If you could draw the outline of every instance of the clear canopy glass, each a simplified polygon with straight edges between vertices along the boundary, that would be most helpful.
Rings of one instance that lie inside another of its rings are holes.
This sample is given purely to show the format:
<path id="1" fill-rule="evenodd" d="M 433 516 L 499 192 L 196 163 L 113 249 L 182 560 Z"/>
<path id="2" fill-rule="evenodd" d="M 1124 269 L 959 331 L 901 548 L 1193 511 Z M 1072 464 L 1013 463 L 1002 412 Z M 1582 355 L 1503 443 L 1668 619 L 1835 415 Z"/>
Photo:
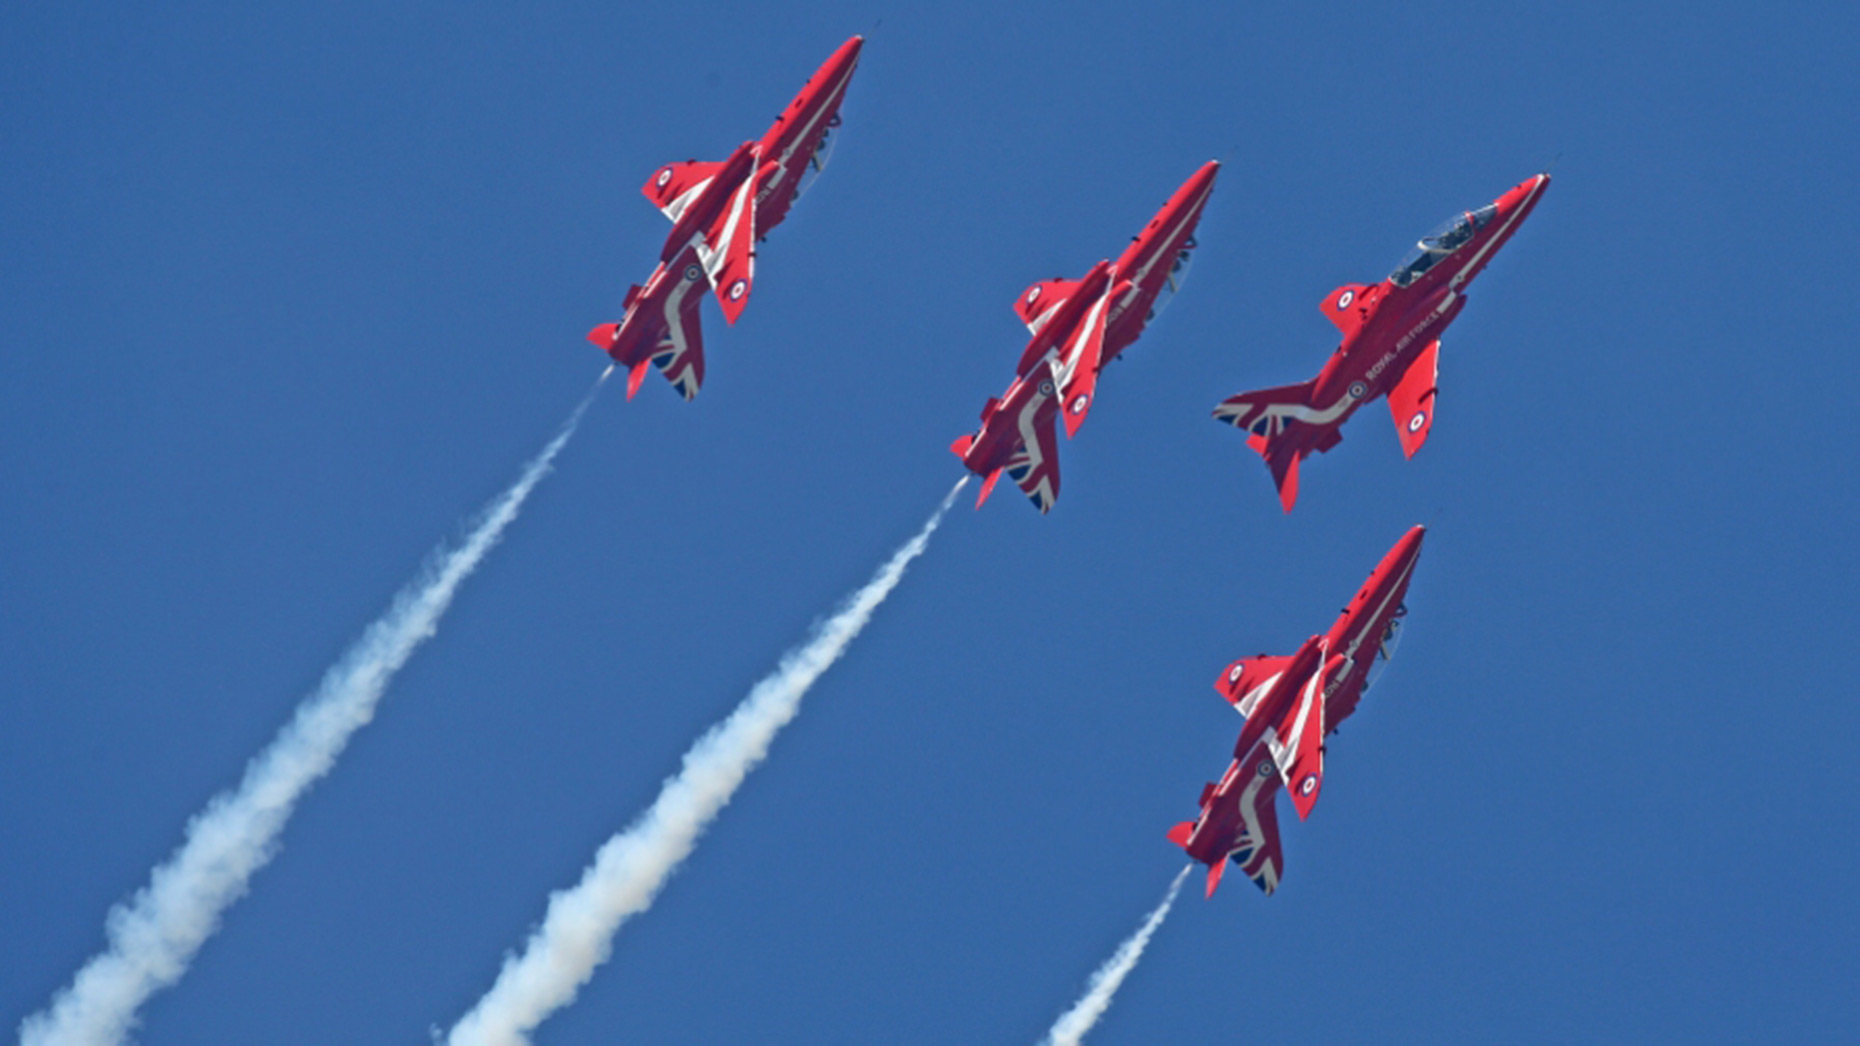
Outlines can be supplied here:
<path id="1" fill-rule="evenodd" d="M 1442 224 L 1421 239 L 1404 258 L 1389 278 L 1399 288 L 1408 286 L 1449 255 L 1471 240 L 1474 235 L 1491 221 L 1496 211 L 1495 205 L 1488 205 L 1475 211 L 1462 213 Z"/>
<path id="2" fill-rule="evenodd" d="M 1152 321 L 1169 303 L 1185 281 L 1188 272 L 1192 264 L 1192 255 L 1197 246 L 1197 242 L 1192 236 L 1185 240 L 1182 246 L 1171 263 L 1171 268 L 1146 318 L 1146 322 Z"/>
<path id="3" fill-rule="evenodd" d="M 1364 685 L 1364 694 L 1373 687 L 1379 679 L 1400 643 L 1403 630 L 1403 619 L 1406 613 L 1406 608 L 1404 604 L 1397 608 L 1395 615 L 1391 619 L 1379 643 L 1375 658 Z"/>
<path id="4" fill-rule="evenodd" d="M 824 170 L 833 151 L 836 141 L 834 130 L 840 126 L 840 116 L 836 113 L 829 121 L 812 155 L 802 171 L 796 190 L 796 200 L 806 193 Z"/>

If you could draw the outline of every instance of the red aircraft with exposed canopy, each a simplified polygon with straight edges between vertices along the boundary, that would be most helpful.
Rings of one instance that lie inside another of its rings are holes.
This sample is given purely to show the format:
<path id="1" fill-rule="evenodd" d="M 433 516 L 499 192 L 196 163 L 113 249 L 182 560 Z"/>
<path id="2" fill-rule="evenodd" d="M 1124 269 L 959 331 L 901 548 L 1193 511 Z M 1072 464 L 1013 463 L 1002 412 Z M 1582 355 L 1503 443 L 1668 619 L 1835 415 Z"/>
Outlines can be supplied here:
<path id="1" fill-rule="evenodd" d="M 1042 513 L 1049 511 L 1059 494 L 1059 475 L 1054 419 L 1063 412 L 1069 439 L 1087 416 L 1101 369 L 1138 338 L 1185 277 L 1196 243 L 1193 235 L 1221 164 L 1210 160 L 1182 185 L 1115 262 L 1101 261 L 1078 280 L 1054 279 L 1032 284 L 1017 300 L 1014 309 L 1033 334 L 1018 363 L 1016 379 L 1001 396 L 985 402 L 980 432 L 957 439 L 950 448 L 970 471 L 985 478 L 976 505 L 983 505 L 1004 470 Z"/>
<path id="2" fill-rule="evenodd" d="M 1249 432 L 1248 444 L 1265 458 L 1287 513 L 1297 498 L 1299 461 L 1312 453 L 1328 451 L 1341 440 L 1340 427 L 1360 405 L 1385 394 L 1405 455 L 1411 458 L 1427 438 L 1433 420 L 1437 387 L 1437 360 L 1441 334 L 1465 305 L 1464 286 L 1480 272 L 1536 205 L 1551 179 L 1540 173 L 1478 210 L 1463 212 L 1421 239 L 1388 279 L 1377 285 L 1347 284 L 1330 293 L 1319 308 L 1343 333 L 1343 341 L 1315 380 L 1231 396 L 1215 409 L 1214 417 Z"/>
<path id="3" fill-rule="evenodd" d="M 1425 530 L 1416 525 L 1395 544 L 1327 633 L 1309 638 L 1292 656 L 1261 655 L 1235 661 L 1214 686 L 1247 720 L 1234 749 L 1234 760 L 1220 780 L 1203 787 L 1199 819 L 1174 826 L 1167 837 L 1209 868 L 1206 893 L 1211 898 L 1230 860 L 1270 896 L 1281 878 L 1283 860 L 1275 809 L 1276 797 L 1283 783 L 1301 820 L 1308 816 L 1319 795 L 1324 771 L 1325 740 L 1354 710 L 1399 641 L 1406 593 Z"/>
<path id="4" fill-rule="evenodd" d="M 733 325 L 747 303 L 753 285 L 757 244 L 785 218 L 792 204 L 824 167 L 831 152 L 831 131 L 840 124 L 838 111 L 858 61 L 863 39 L 855 35 L 830 56 L 761 139 L 743 143 L 722 162 L 682 161 L 660 167 L 641 190 L 674 224 L 662 250 L 660 262 L 644 285 L 632 285 L 625 298 L 623 320 L 594 327 L 587 338 L 629 371 L 627 397 L 636 394 L 649 362 L 689 401 L 697 394 L 705 371 L 700 323 L 701 283 L 714 291 L 727 321 Z"/>

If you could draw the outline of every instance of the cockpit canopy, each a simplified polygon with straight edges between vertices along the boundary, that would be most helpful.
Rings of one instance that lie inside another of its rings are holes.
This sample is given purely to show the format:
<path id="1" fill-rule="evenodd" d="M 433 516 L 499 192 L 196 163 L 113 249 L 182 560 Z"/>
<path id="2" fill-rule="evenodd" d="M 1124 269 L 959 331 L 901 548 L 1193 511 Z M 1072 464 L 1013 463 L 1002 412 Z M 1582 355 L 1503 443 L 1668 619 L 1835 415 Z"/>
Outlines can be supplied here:
<path id="1" fill-rule="evenodd" d="M 1420 240 L 1402 261 L 1389 278 L 1397 287 L 1407 287 L 1443 259 L 1471 240 L 1475 233 L 1489 224 L 1496 212 L 1496 205 L 1488 205 L 1471 212 L 1464 212 L 1442 224 Z"/>
<path id="2" fill-rule="evenodd" d="M 1146 317 L 1145 323 L 1152 321 L 1169 303 L 1185 281 L 1193 260 L 1192 254 L 1199 244 L 1191 235 L 1184 242 L 1171 263 L 1170 271 L 1156 297 Z"/>
<path id="3" fill-rule="evenodd" d="M 1366 678 L 1362 693 L 1367 693 L 1379 680 L 1400 643 L 1402 635 L 1402 623 L 1407 611 L 1405 603 L 1398 606 L 1396 612 L 1390 619 L 1378 644 L 1373 664 Z"/>
<path id="4" fill-rule="evenodd" d="M 837 140 L 834 131 L 842 124 L 839 114 L 835 113 L 823 130 L 814 150 L 808 161 L 804 166 L 796 190 L 795 197 L 796 201 L 809 190 L 824 170 L 830 158 Z"/>

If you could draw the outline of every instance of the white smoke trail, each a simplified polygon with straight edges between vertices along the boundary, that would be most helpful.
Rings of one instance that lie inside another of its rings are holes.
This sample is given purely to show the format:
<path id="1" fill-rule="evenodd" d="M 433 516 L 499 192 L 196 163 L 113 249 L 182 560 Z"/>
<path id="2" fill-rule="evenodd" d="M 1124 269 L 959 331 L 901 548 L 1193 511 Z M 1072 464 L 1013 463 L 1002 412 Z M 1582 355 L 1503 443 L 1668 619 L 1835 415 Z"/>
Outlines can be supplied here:
<path id="1" fill-rule="evenodd" d="M 189 823 L 183 843 L 130 900 L 116 905 L 107 916 L 108 949 L 92 958 L 46 1009 L 25 1019 L 20 1026 L 21 1046 L 106 1046 L 123 1042 L 148 996 L 177 982 L 204 941 L 216 931 L 223 911 L 246 892 L 251 876 L 275 854 L 278 838 L 296 803 L 329 769 L 355 732 L 371 720 L 385 688 L 417 647 L 433 633 L 459 587 L 494 546 L 572 435 L 605 377 L 604 373 L 549 443 L 524 468 L 515 483 L 486 507 L 457 548 L 436 550 L 415 580 L 398 593 L 390 606 L 341 657 L 270 745 L 250 762 L 238 787 L 215 796 Z"/>
<path id="2" fill-rule="evenodd" d="M 757 683 L 733 712 L 694 743 L 684 756 L 682 770 L 666 780 L 652 806 L 631 825 L 604 843 L 576 886 L 551 895 L 542 925 L 533 932 L 522 955 L 508 955 L 494 985 L 449 1031 L 449 1046 L 520 1046 L 543 1020 L 570 1002 L 609 956 L 614 935 L 625 920 L 649 908 L 659 891 L 750 772 L 764 759 L 777 733 L 797 715 L 804 694 L 850 645 L 926 545 L 967 480 L 967 476 L 953 488 L 920 531 L 904 545 L 801 646 L 787 653 L 772 673 Z"/>
<path id="3" fill-rule="evenodd" d="M 1107 1010 L 1115 993 L 1138 962 L 1151 937 L 1167 916 L 1189 871 L 1193 868 L 1192 864 L 1185 867 L 1174 880 L 1161 903 L 1130 938 L 1124 941 L 1110 959 L 1094 973 L 1083 996 L 1052 1026 L 1047 1039 L 1048 1046 L 1077 1046 Z"/>

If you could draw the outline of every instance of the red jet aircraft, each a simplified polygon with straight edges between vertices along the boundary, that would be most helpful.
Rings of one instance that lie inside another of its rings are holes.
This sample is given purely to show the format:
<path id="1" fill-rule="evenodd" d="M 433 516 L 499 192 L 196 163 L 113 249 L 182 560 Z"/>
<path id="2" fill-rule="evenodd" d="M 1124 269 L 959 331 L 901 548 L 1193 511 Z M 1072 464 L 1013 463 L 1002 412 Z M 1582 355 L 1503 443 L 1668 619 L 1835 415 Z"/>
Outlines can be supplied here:
<path id="1" fill-rule="evenodd" d="M 1334 290 L 1319 308 L 1343 332 L 1343 341 L 1316 379 L 1300 384 L 1249 392 L 1230 397 L 1217 407 L 1213 417 L 1249 432 L 1248 443 L 1265 458 L 1287 513 L 1297 497 L 1299 461 L 1314 452 L 1326 452 L 1341 440 L 1340 427 L 1360 405 L 1385 394 L 1406 456 L 1412 457 L 1427 437 L 1433 419 L 1440 335 L 1465 305 L 1464 286 L 1481 271 L 1539 201 L 1550 179 L 1541 173 L 1504 194 L 1492 204 L 1456 216 L 1421 240 L 1389 278 L 1378 285 L 1347 284 Z"/>
<path id="2" fill-rule="evenodd" d="M 959 438 L 950 448 L 970 471 L 985 477 L 976 507 L 985 502 L 1004 469 L 1042 513 L 1049 511 L 1060 492 L 1055 422 L 1063 402 L 1067 436 L 1073 436 L 1089 412 L 1100 370 L 1137 339 L 1163 305 L 1159 298 L 1180 288 L 1196 244 L 1193 234 L 1212 188 L 1220 163 L 1210 160 L 1177 191 L 1115 262 L 1101 261 L 1079 280 L 1052 279 L 1031 285 L 1017 300 L 1014 309 L 1033 334 L 1020 359 L 1016 378 L 1000 398 L 990 398 L 982 408 L 980 432 Z"/>
<path id="3" fill-rule="evenodd" d="M 1326 736 L 1354 711 L 1362 695 L 1374 681 L 1372 669 L 1392 655 L 1406 610 L 1404 599 L 1425 531 L 1416 525 L 1395 544 L 1327 633 L 1309 638 L 1291 657 L 1260 655 L 1235 661 L 1214 686 L 1247 720 L 1234 749 L 1234 761 L 1219 781 L 1203 787 L 1200 818 L 1171 828 L 1167 837 L 1209 868 L 1206 894 L 1212 897 L 1230 859 L 1269 896 L 1279 883 L 1283 861 L 1274 803 L 1283 782 L 1302 821 L 1310 812 L 1321 788 Z"/>
<path id="4" fill-rule="evenodd" d="M 662 166 L 641 190 L 674 224 L 662 250 L 660 263 L 643 286 L 634 284 L 625 296 L 623 321 L 595 326 L 587 338 L 629 371 L 627 398 L 638 392 L 648 362 L 656 366 L 687 400 L 696 396 L 704 376 L 704 363 L 699 316 L 701 279 L 715 292 L 727 321 L 733 325 L 747 303 L 753 285 L 756 244 L 785 217 L 792 204 L 824 167 L 831 150 L 830 131 L 839 125 L 838 110 L 858 60 L 863 38 L 855 36 L 834 52 L 760 140 L 744 143 L 722 162 L 685 161 Z"/>

